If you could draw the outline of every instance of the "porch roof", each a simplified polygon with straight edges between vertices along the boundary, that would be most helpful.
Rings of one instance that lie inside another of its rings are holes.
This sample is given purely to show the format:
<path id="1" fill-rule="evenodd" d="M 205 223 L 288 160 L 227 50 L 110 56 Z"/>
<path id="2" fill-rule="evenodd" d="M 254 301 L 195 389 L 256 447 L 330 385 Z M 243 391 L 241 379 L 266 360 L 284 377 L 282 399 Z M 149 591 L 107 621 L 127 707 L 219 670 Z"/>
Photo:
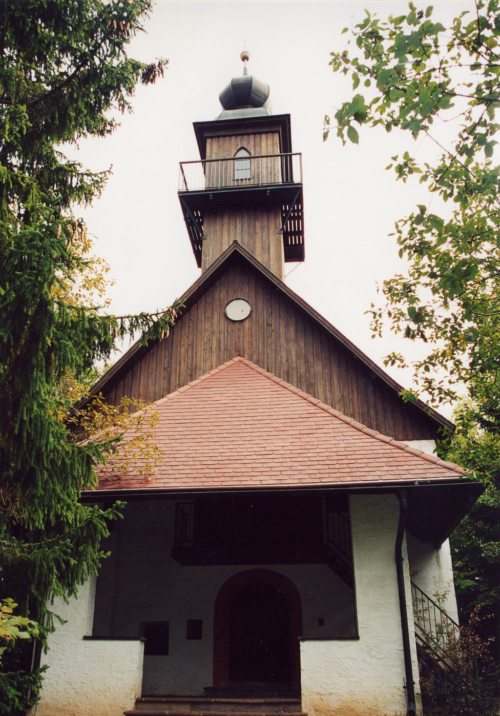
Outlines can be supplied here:
<path id="1" fill-rule="evenodd" d="M 412 448 L 368 428 L 241 357 L 235 358 L 146 408 L 158 412 L 154 439 L 163 454 L 153 475 L 142 475 L 140 457 L 130 474 L 113 475 L 108 472 L 101 474 L 97 492 L 202 490 L 330 487 L 346 485 L 426 484 L 456 480 L 466 473 L 461 467 Z M 125 442 L 135 436 L 132 427 L 124 435 Z"/>

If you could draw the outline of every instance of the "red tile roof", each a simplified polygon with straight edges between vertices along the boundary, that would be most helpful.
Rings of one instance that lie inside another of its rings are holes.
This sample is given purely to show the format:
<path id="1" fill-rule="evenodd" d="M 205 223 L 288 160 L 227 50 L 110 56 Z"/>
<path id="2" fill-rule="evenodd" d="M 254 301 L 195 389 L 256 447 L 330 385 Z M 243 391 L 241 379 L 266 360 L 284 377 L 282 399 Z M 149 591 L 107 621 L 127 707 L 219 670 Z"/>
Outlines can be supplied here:
<path id="1" fill-rule="evenodd" d="M 169 490 L 278 487 L 300 487 L 456 478 L 464 474 L 462 468 L 417 450 L 374 431 L 355 421 L 262 369 L 244 358 L 237 357 L 148 407 L 156 410 L 159 416 L 155 439 L 163 454 L 155 474 L 144 478 L 137 469 L 134 474 L 100 478 L 99 490 L 140 489 L 165 489 Z M 130 429 L 124 439 L 133 436 Z"/>

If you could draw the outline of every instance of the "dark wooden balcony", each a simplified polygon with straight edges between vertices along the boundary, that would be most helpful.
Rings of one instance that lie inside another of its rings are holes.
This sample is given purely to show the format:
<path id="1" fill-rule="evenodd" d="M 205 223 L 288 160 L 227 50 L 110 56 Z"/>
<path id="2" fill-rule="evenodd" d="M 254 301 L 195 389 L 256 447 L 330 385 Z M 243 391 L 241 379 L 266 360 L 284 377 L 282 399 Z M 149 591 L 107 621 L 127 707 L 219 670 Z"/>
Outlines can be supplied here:
<path id="1" fill-rule="evenodd" d="M 204 236 L 203 227 L 204 217 L 207 212 L 221 211 L 225 208 L 241 207 L 258 209 L 276 207 L 280 209 L 285 261 L 302 261 L 304 257 L 302 170 L 302 154 L 285 154 L 239 157 L 181 162 L 178 193 L 186 224 L 198 266 L 201 266 L 201 253 Z"/>
<path id="2" fill-rule="evenodd" d="M 346 496 L 326 497 L 314 496 L 306 497 L 258 495 L 242 497 L 233 495 L 216 498 L 204 498 L 176 504 L 174 545 L 171 554 L 181 565 L 254 564 L 327 564 L 353 589 L 354 583 L 350 520 Z"/>

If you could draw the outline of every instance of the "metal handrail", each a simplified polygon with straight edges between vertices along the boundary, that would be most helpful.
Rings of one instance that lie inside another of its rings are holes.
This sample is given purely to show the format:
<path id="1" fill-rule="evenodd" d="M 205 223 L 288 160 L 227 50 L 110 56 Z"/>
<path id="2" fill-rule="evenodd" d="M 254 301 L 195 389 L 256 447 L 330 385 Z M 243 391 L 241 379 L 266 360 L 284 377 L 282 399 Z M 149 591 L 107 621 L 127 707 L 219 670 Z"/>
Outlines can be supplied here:
<path id="1" fill-rule="evenodd" d="M 435 655 L 445 663 L 448 650 L 456 643 L 460 634 L 459 624 L 430 597 L 412 581 L 411 586 L 416 637 L 426 646 L 433 651 Z"/>
<path id="2" fill-rule="evenodd" d="M 180 163 L 179 193 L 186 193 L 192 191 L 211 191 L 221 189 L 239 189 L 249 187 L 255 187 L 277 185 L 302 185 L 302 157 L 300 153 L 281 153 L 277 154 L 257 155 L 243 158 L 234 156 L 214 159 L 192 160 Z M 248 176 L 238 176 L 237 168 L 243 166 L 242 161 L 248 168 Z"/>
<path id="3" fill-rule="evenodd" d="M 184 185 L 186 188 L 187 191 L 187 182 L 184 171 L 183 165 L 184 164 L 180 163 L 180 170 Z"/>
<path id="4" fill-rule="evenodd" d="M 281 153 L 277 154 L 251 155 L 248 157 L 222 157 L 210 159 L 196 160 L 191 160 L 180 162 L 180 165 L 183 166 L 189 164 L 204 164 L 213 162 L 230 161 L 241 161 L 244 159 L 258 159 L 269 158 L 296 157 L 300 157 L 303 155 L 300 153 Z"/>

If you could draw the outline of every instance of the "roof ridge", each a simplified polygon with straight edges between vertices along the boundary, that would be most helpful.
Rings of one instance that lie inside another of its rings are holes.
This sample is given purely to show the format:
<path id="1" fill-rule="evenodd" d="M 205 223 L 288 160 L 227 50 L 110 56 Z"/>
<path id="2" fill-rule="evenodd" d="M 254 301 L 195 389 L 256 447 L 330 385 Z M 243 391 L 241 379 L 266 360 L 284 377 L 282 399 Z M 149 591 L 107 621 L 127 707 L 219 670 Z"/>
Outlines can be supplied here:
<path id="1" fill-rule="evenodd" d="M 180 394 L 185 392 L 200 383 L 203 382 L 213 375 L 217 374 L 226 368 L 231 364 L 245 359 L 238 355 L 229 360 L 188 383 L 163 397 L 146 405 L 142 408 L 130 414 L 132 418 L 145 413 L 150 410 L 154 410 L 159 406 L 175 398 Z"/>
<path id="2" fill-rule="evenodd" d="M 246 360 L 238 355 L 231 359 L 184 385 L 160 399 L 151 403 L 140 411 L 137 412 L 139 413 L 151 408 L 156 407 L 166 402 L 175 398 L 179 394 L 185 392 L 195 386 L 205 381 L 212 376 L 217 374 L 225 369 L 230 365 L 236 362 Z"/>
<path id="3" fill-rule="evenodd" d="M 290 383 L 278 377 L 246 358 L 239 356 L 240 360 L 252 369 L 297 395 L 303 399 L 337 418 L 350 425 L 359 431 L 369 435 L 385 443 L 390 444 L 404 451 L 417 456 L 435 464 L 441 465 L 453 470 L 458 473 L 463 475 L 467 474 L 465 469 L 455 463 L 443 460 L 438 457 L 412 447 L 403 442 L 394 439 L 370 428 L 316 398 Z"/>

